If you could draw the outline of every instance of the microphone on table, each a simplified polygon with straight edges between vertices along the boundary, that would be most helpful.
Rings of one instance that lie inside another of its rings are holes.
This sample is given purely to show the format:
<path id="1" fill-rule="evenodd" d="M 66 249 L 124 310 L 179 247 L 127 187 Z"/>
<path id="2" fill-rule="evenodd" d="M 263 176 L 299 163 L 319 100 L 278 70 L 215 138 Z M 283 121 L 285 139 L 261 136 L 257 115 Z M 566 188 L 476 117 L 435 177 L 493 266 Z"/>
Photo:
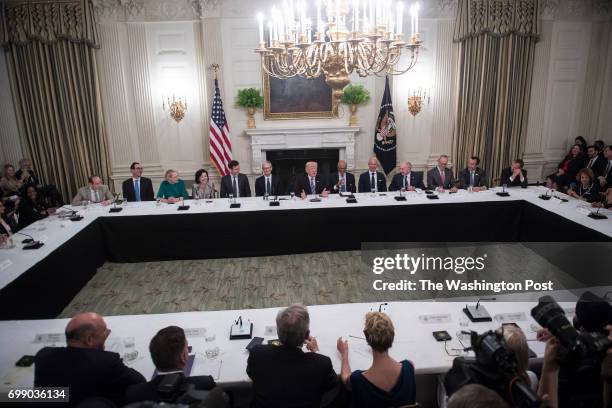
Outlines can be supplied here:
<path id="1" fill-rule="evenodd" d="M 43 242 L 36 240 L 30 235 L 20 232 L 15 232 L 14 234 L 22 235 L 23 236 L 27 237 L 27 239 L 25 239 L 21 242 L 26 245 L 24 245 L 23 249 L 37 249 L 43 246 L 44 244 Z"/>
<path id="2" fill-rule="evenodd" d="M 492 319 L 485 307 L 480 307 L 480 301 L 493 301 L 497 298 L 493 297 L 491 298 L 479 298 L 475 306 L 466 306 L 463 311 L 472 322 L 483 322 L 492 321 Z"/>

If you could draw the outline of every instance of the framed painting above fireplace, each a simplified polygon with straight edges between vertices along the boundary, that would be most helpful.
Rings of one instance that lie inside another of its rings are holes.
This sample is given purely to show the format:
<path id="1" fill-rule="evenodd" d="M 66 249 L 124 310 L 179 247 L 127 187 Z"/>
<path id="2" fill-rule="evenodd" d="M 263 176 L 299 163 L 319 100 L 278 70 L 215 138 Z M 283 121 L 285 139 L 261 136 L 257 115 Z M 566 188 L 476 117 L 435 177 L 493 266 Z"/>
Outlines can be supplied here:
<path id="1" fill-rule="evenodd" d="M 308 79 L 301 77 L 294 77 L 286 79 L 279 79 L 271 77 L 264 73 L 263 78 L 264 104 L 264 120 L 319 118 L 333 118 L 338 116 L 337 108 L 334 112 L 332 101 L 332 89 L 325 83 L 325 79 L 323 75 L 312 79 Z"/>

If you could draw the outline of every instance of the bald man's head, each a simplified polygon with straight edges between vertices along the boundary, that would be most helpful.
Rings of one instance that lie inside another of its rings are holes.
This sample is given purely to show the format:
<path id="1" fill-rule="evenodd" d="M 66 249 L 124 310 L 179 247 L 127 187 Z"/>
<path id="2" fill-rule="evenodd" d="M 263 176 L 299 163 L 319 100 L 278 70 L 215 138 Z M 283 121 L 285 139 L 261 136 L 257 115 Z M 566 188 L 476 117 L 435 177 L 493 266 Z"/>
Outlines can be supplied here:
<path id="1" fill-rule="evenodd" d="M 105 341 L 110 333 L 102 316 L 96 313 L 87 312 L 75 315 L 70 321 L 66 327 L 65 332 L 67 345 L 71 347 L 75 347 L 97 349 L 103 350 Z"/>
<path id="2" fill-rule="evenodd" d="M 377 170 L 378 165 L 378 161 L 376 157 L 375 156 L 371 156 L 368 161 L 368 165 L 369 171 L 374 172 Z"/>

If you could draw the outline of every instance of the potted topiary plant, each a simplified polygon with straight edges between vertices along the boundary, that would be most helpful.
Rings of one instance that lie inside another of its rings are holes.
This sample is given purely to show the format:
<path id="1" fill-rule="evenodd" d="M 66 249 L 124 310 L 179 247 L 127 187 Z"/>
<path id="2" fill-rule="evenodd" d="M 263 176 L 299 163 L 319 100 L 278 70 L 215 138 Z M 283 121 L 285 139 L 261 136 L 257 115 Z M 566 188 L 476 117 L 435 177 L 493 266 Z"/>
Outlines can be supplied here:
<path id="1" fill-rule="evenodd" d="M 256 108 L 261 108 L 263 105 L 263 97 L 259 89 L 253 88 L 239 89 L 236 100 L 236 104 L 240 107 L 246 108 L 248 115 L 248 120 L 247 125 L 250 130 L 256 128 L 255 123 L 254 114 Z"/>
<path id="2" fill-rule="evenodd" d="M 370 92 L 360 85 L 348 85 L 343 91 L 341 102 L 345 104 L 350 106 L 350 110 L 351 114 L 349 122 L 349 126 L 357 126 L 358 122 L 356 114 L 357 106 L 363 104 L 367 103 L 370 99 Z"/>

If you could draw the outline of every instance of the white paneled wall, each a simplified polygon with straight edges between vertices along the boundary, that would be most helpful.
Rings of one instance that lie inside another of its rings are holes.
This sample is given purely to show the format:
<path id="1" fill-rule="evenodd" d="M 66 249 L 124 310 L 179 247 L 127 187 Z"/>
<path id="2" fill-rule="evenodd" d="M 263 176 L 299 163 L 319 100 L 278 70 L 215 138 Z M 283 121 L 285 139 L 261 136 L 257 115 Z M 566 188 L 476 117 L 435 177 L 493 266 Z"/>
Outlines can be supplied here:
<path id="1" fill-rule="evenodd" d="M 543 170 L 542 177 L 551 172 L 567 151 L 570 144 L 579 133 L 579 122 L 581 110 L 581 104 L 585 83 L 585 78 L 591 26 L 589 23 L 571 22 L 555 22 L 552 29 L 551 46 L 547 87 L 546 109 L 544 119 L 544 128 L 542 136 L 543 155 L 547 163 Z"/>

